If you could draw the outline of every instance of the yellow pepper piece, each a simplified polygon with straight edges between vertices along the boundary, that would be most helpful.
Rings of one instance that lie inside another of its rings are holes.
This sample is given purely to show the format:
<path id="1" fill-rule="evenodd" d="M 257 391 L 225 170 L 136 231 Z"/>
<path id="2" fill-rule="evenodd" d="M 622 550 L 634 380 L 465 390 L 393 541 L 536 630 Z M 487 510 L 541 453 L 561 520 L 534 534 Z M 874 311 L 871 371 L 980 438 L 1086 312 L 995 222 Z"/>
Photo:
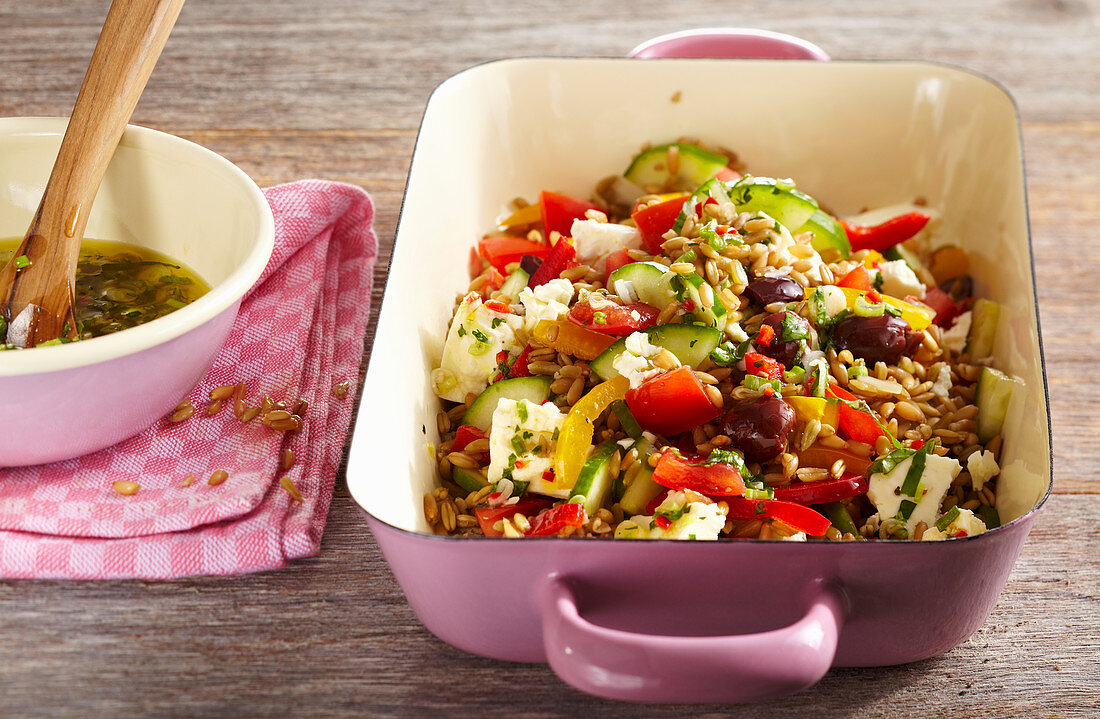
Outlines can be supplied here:
<path id="1" fill-rule="evenodd" d="M 869 270 L 874 269 L 875 264 L 885 261 L 885 257 L 878 251 L 872 249 L 867 251 L 867 255 L 864 257 L 863 262 L 865 268 Z"/>
<path id="2" fill-rule="evenodd" d="M 838 399 L 800 396 L 792 396 L 783 398 L 792 408 L 800 422 L 805 423 L 816 419 L 823 425 L 828 424 L 835 429 L 838 425 L 839 419 L 839 403 Z"/>
<path id="3" fill-rule="evenodd" d="M 555 485 L 571 488 L 575 485 L 592 443 L 594 432 L 594 422 L 613 401 L 623 399 L 629 387 L 629 382 L 624 376 L 619 375 L 596 386 L 575 403 L 568 413 L 560 429 L 554 459 Z"/>
<path id="4" fill-rule="evenodd" d="M 508 228 L 532 224 L 541 220 L 541 209 L 539 203 L 533 203 L 518 210 L 499 224 L 502 228 Z"/>
<path id="5" fill-rule="evenodd" d="M 542 343 L 562 353 L 586 360 L 594 359 L 615 342 L 617 338 L 587 329 L 567 320 L 561 321 L 541 320 L 533 330 L 534 336 Z"/>
<path id="6" fill-rule="evenodd" d="M 915 331 L 921 331 L 931 325 L 936 314 L 929 307 L 918 305 L 887 295 L 879 293 L 883 302 L 901 311 L 901 317 L 906 320 Z M 866 292 L 852 288 L 840 287 L 841 291 L 846 295 L 848 310 L 854 309 L 857 298 L 867 294 Z"/>

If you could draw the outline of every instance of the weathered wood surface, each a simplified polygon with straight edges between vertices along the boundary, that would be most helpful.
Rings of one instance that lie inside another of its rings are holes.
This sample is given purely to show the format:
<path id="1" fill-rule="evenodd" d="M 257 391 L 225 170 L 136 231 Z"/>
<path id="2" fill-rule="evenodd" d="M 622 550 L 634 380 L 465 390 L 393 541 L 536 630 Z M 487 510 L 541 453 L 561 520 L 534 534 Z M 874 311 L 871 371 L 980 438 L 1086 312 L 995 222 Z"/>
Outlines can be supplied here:
<path id="1" fill-rule="evenodd" d="M 278 715 L 357 716 L 669 716 L 1100 717 L 1100 538 L 1100 483 L 1096 479 L 1100 370 L 1094 358 L 1100 335 L 1100 287 L 1092 270 L 1100 265 L 1100 59 L 1100 9 L 1094 0 L 863 3 L 798 1 L 737 7 L 707 1 L 463 2 L 329 0 L 323 3 L 194 0 L 183 12 L 134 121 L 187 136 L 235 160 L 263 185 L 314 175 L 361 184 L 373 194 L 382 249 L 373 304 L 377 308 L 418 119 L 431 89 L 454 71 L 487 59 L 523 55 L 619 56 L 644 39 L 674 29 L 710 25 L 745 25 L 790 32 L 821 44 L 836 58 L 937 60 L 966 66 L 997 78 L 1016 96 L 1023 117 L 1032 226 L 1055 432 L 1056 485 L 992 616 L 973 638 L 942 657 L 903 667 L 834 671 L 816 687 L 772 705 L 743 707 L 630 707 L 584 697 L 561 684 L 545 666 L 506 664 L 467 655 L 436 640 L 417 622 L 340 481 L 320 554 L 283 571 L 242 577 L 111 583 L 0 582 L 0 716 L 274 716 Z M 108 3 L 104 0 L 0 1 L 0 116 L 68 113 Z"/>

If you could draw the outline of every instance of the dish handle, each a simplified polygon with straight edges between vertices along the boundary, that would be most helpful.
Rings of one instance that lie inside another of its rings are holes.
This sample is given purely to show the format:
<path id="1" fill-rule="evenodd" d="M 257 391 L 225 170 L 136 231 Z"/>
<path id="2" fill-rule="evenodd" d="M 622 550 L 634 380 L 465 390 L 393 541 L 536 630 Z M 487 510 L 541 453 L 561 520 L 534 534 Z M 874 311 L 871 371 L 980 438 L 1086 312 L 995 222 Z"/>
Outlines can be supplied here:
<path id="1" fill-rule="evenodd" d="M 649 40 L 637 46 L 629 53 L 628 57 L 645 59 L 660 58 L 729 58 L 752 59 L 792 59 L 828 61 L 831 57 L 816 44 L 788 34 L 748 28 L 699 28 L 666 34 Z"/>
<path id="2" fill-rule="evenodd" d="M 801 690 L 821 680 L 833 662 L 843 619 L 843 601 L 837 588 L 823 581 L 815 582 L 808 594 L 808 609 L 798 621 L 778 629 L 751 634 L 718 636 L 673 636 L 638 633 L 595 625 L 582 617 L 569 579 L 552 574 L 541 591 L 542 635 L 549 665 L 562 680 L 581 691 L 606 698 L 642 702 L 753 702 Z"/>

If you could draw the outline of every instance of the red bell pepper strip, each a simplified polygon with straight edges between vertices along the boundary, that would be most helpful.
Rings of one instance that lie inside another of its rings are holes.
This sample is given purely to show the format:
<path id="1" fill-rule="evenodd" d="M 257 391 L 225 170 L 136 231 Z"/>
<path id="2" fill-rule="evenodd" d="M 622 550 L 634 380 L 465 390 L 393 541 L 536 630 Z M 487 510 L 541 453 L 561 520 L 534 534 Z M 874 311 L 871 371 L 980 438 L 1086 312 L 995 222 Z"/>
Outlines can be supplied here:
<path id="1" fill-rule="evenodd" d="M 576 255 L 576 251 L 570 239 L 563 236 L 553 247 L 544 259 L 542 263 L 531 277 L 528 286 L 534 288 L 559 277 L 562 271 L 567 268 L 568 264 Z"/>
<path id="2" fill-rule="evenodd" d="M 685 195 L 638 209 L 631 215 L 641 235 L 643 242 L 651 253 L 656 254 L 661 253 L 661 244 L 665 241 L 663 235 L 673 228 L 674 224 L 689 196 Z"/>
<path id="3" fill-rule="evenodd" d="M 702 460 L 690 461 L 677 452 L 667 451 L 661 455 L 652 477 L 656 483 L 672 490 L 682 490 L 689 489 L 708 496 L 737 497 L 744 493 L 744 479 L 739 469 L 728 464 L 718 463 L 711 465 L 700 464 Z"/>
<path id="4" fill-rule="evenodd" d="M 843 400 L 839 405 L 839 422 L 838 433 L 846 438 L 867 444 L 874 445 L 880 436 L 885 436 L 885 432 L 875 419 L 865 411 L 851 407 L 846 403 L 857 399 L 854 395 L 839 386 L 830 384 L 826 389 L 826 396 L 837 398 Z"/>
<path id="5" fill-rule="evenodd" d="M 655 514 L 656 510 L 665 500 L 672 490 L 664 490 L 657 495 L 645 506 L 644 511 L 645 514 L 651 515 Z"/>
<path id="6" fill-rule="evenodd" d="M 782 381 L 784 369 L 784 365 L 771 357 L 755 352 L 746 352 L 744 358 L 746 370 L 746 374 L 758 376 L 769 380 Z"/>
<path id="7" fill-rule="evenodd" d="M 771 345 L 775 338 L 775 330 L 769 325 L 762 325 L 759 330 L 755 343 L 761 347 L 766 347 Z"/>
<path id="8" fill-rule="evenodd" d="M 661 435 L 668 436 L 689 430 L 715 418 L 721 411 L 711 400 L 700 381 L 689 367 L 681 367 L 648 379 L 637 388 L 628 390 L 625 395 L 625 400 L 634 417 L 642 427 Z"/>
<path id="9" fill-rule="evenodd" d="M 612 273 L 623 266 L 633 263 L 635 260 L 631 258 L 628 250 L 624 248 L 610 253 L 605 260 L 605 283 Z"/>
<path id="10" fill-rule="evenodd" d="M 550 536 L 558 534 L 558 532 L 566 527 L 577 527 L 583 525 L 587 517 L 582 503 L 568 502 L 542 512 L 530 520 L 530 529 L 525 536 Z"/>
<path id="11" fill-rule="evenodd" d="M 838 219 L 847 236 L 853 251 L 868 249 L 882 252 L 915 236 L 930 220 L 929 216 L 919 212 L 909 212 L 890 219 L 875 226 L 856 226 Z"/>
<path id="12" fill-rule="evenodd" d="M 509 368 L 509 377 L 528 377 L 530 373 L 528 369 L 529 355 L 532 350 L 532 346 L 528 343 Z"/>
<path id="13" fill-rule="evenodd" d="M 552 503 L 552 500 L 539 497 L 521 497 L 517 503 L 509 505 L 502 505 L 497 507 L 487 506 L 479 506 L 474 509 L 474 513 L 485 536 L 490 537 L 502 536 L 503 532 L 492 528 L 497 521 L 514 516 L 517 513 L 521 513 L 530 518 Z"/>
<path id="14" fill-rule="evenodd" d="M 781 522 L 791 528 L 815 537 L 823 536 L 832 523 L 827 517 L 806 506 L 792 502 L 780 500 L 750 500 L 743 497 L 732 497 L 726 500 L 729 506 L 728 517 L 732 519 L 771 519 Z"/>
<path id="15" fill-rule="evenodd" d="M 737 181 L 743 176 L 738 172 L 728 167 L 722 167 L 715 173 L 714 177 L 720 181 L 725 182 Z"/>
<path id="16" fill-rule="evenodd" d="M 578 325 L 605 334 L 618 336 L 627 335 L 654 325 L 661 310 L 650 305 L 640 302 L 627 305 L 608 305 L 597 311 L 592 308 L 588 301 L 576 303 L 568 312 L 568 319 Z"/>
<path id="17" fill-rule="evenodd" d="M 937 287 L 928 287 L 924 297 L 921 301 L 936 312 L 933 323 L 942 327 L 950 327 L 953 323 L 954 318 L 963 312 L 961 306 L 953 300 L 950 295 Z"/>
<path id="18" fill-rule="evenodd" d="M 869 484 L 867 479 L 860 475 L 848 473 L 838 479 L 815 482 L 802 482 L 774 489 L 775 499 L 794 502 L 805 505 L 814 505 L 847 499 L 864 494 L 868 491 Z"/>
<path id="19" fill-rule="evenodd" d="M 475 440 L 487 438 L 486 433 L 476 427 L 469 425 L 461 425 L 457 430 L 453 445 L 452 446 L 452 451 L 463 451 L 469 443 Z"/>
<path id="20" fill-rule="evenodd" d="M 872 289 L 870 275 L 864 264 L 858 265 L 843 277 L 836 285 L 840 287 L 847 287 L 853 289 L 864 291 L 868 291 Z"/>
<path id="21" fill-rule="evenodd" d="M 542 214 L 544 233 L 548 240 L 552 231 L 558 232 L 563 236 L 570 236 L 572 224 L 575 219 L 585 219 L 585 213 L 591 209 L 602 211 L 600 207 L 590 202 L 566 195 L 547 191 L 541 191 L 539 200 Z"/>
<path id="22" fill-rule="evenodd" d="M 551 251 L 550 245 L 531 241 L 523 238 L 507 237 L 491 237 L 478 240 L 478 251 L 492 266 L 502 272 L 508 264 L 520 261 L 523 255 L 531 255 L 542 258 L 546 257 Z"/>

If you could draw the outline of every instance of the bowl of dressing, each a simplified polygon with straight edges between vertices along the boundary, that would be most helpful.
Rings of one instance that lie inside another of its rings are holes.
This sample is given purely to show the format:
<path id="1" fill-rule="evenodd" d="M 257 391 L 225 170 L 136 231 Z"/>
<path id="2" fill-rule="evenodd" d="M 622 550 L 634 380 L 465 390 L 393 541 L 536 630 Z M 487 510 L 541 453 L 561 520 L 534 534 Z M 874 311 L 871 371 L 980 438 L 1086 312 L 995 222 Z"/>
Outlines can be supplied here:
<path id="1" fill-rule="evenodd" d="M 77 317 L 83 340 L 29 349 L 0 349 L 0 468 L 53 462 L 93 452 L 139 433 L 169 412 L 201 378 L 226 339 L 242 299 L 264 271 L 273 249 L 274 229 L 271 211 L 258 186 L 238 167 L 210 150 L 169 134 L 131 125 L 124 133 L 91 209 L 76 279 Z M 5 261 L 25 232 L 38 205 L 67 124 L 67 118 L 0 118 L 0 261 Z"/>

